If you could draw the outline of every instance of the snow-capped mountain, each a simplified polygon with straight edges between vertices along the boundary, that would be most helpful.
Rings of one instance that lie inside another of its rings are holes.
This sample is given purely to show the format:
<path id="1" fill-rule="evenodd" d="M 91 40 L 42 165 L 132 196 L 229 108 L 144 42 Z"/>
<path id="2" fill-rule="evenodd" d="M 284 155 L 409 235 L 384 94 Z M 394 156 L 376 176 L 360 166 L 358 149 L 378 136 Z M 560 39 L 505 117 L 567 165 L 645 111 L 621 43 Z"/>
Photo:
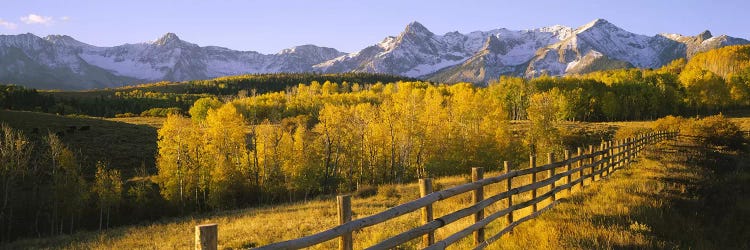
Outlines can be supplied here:
<path id="1" fill-rule="evenodd" d="M 473 54 L 474 55 L 463 62 L 453 67 L 446 68 L 428 76 L 429 79 L 440 82 L 458 82 L 462 81 L 475 82 L 482 82 L 489 79 L 495 79 L 501 75 L 519 75 L 524 73 L 530 60 L 536 55 L 536 51 L 549 45 L 566 39 L 572 35 L 572 29 L 567 27 L 557 25 L 533 30 L 516 31 L 512 31 L 504 29 L 497 33 L 487 37 L 482 48 Z"/>
<path id="2" fill-rule="evenodd" d="M 471 56 L 481 48 L 483 40 L 488 36 L 499 31 L 495 30 L 487 32 L 474 32 L 464 35 L 457 32 L 448 33 L 441 36 L 434 34 L 418 22 L 411 22 L 398 37 L 388 37 L 378 44 L 368 47 L 358 52 L 346 55 L 314 66 L 318 70 L 326 72 L 346 72 L 350 71 L 394 74 L 414 77 L 426 75 L 439 69 L 461 63 Z"/>
<path id="3" fill-rule="evenodd" d="M 749 42 L 744 39 L 736 38 L 723 35 L 716 37 L 712 36 L 710 31 L 707 30 L 695 36 L 685 36 L 678 34 L 663 34 L 659 35 L 666 38 L 686 45 L 686 56 L 689 58 L 698 53 L 704 52 L 709 50 L 731 45 L 745 44 Z"/>
<path id="4" fill-rule="evenodd" d="M 167 80 L 178 81 L 251 73 L 298 72 L 364 72 L 393 74 L 449 83 L 462 81 L 478 83 L 485 83 L 502 75 L 525 76 L 580 74 L 598 70 L 630 67 L 657 68 L 678 58 L 688 58 L 697 53 L 729 45 L 750 43 L 746 40 L 723 35 L 714 37 L 708 30 L 694 37 L 675 34 L 663 34 L 648 36 L 631 33 L 603 19 L 597 19 L 576 29 L 558 25 L 536 29 L 515 31 L 502 28 L 488 31 L 476 31 L 468 33 L 450 32 L 441 35 L 435 34 L 418 22 L 411 22 L 398 36 L 388 36 L 380 42 L 348 55 L 331 48 L 304 45 L 286 49 L 274 54 L 263 54 L 252 51 L 239 51 L 213 46 L 202 47 L 182 40 L 174 34 L 168 33 L 155 41 L 111 47 L 92 46 L 65 35 L 54 35 L 41 38 L 32 34 L 0 35 L 0 83 L 16 83 L 39 88 L 80 89 L 110 87 L 136 83 Z"/>
<path id="5" fill-rule="evenodd" d="M 598 19 L 576 29 L 571 36 L 564 40 L 537 51 L 537 56 L 531 60 L 525 73 L 528 77 L 542 74 L 557 75 L 572 73 L 584 73 L 594 69 L 598 70 L 608 68 L 625 67 L 656 68 L 684 55 L 685 48 L 684 44 L 659 36 L 652 37 L 631 33 L 616 26 L 603 19 Z"/>
<path id="6" fill-rule="evenodd" d="M 51 36 L 44 39 L 31 34 L 23 34 L 14 36 L 0 35 L 0 83 L 11 83 L 24 85 L 37 88 L 53 89 L 82 89 L 105 86 L 110 86 L 123 83 L 135 83 L 138 79 L 125 76 L 119 76 L 101 68 L 90 64 L 77 55 L 82 51 L 92 46 L 79 43 L 71 38 L 63 36 Z"/>
<path id="7" fill-rule="evenodd" d="M 705 32 L 695 37 L 676 35 L 658 35 L 651 37 L 632 33 L 618 27 L 603 19 L 597 19 L 576 29 L 556 27 L 543 28 L 537 30 L 525 31 L 526 37 L 514 40 L 510 37 L 497 36 L 495 40 L 492 36 L 488 40 L 489 45 L 470 59 L 461 64 L 437 72 L 426 77 L 432 81 L 449 82 L 465 81 L 479 83 L 485 83 L 502 75 L 510 75 L 532 77 L 544 74 L 553 75 L 580 74 L 594 71 L 629 67 L 652 68 L 660 67 L 676 59 L 689 57 L 696 53 L 729 45 L 750 43 L 746 40 L 727 36 L 711 37 L 710 33 Z M 513 60 L 507 60 L 511 54 L 502 49 L 507 44 L 518 44 L 518 41 L 530 41 L 536 40 L 535 46 L 515 46 L 516 54 L 524 55 Z"/>
<path id="8" fill-rule="evenodd" d="M 167 80 L 176 81 L 212 78 L 222 76 L 253 73 L 296 72 L 311 72 L 313 65 L 338 57 L 345 54 L 334 49 L 309 45 L 305 45 L 283 50 L 275 54 L 263 54 L 252 51 L 238 51 L 212 46 L 203 47 L 181 40 L 174 33 L 168 33 L 155 41 L 111 47 L 97 47 L 80 42 L 68 36 L 56 35 L 41 38 L 31 34 L 26 34 L 11 36 L 0 36 L 0 82 L 11 82 L 39 88 L 83 89 L 121 86 L 127 84 Z"/>

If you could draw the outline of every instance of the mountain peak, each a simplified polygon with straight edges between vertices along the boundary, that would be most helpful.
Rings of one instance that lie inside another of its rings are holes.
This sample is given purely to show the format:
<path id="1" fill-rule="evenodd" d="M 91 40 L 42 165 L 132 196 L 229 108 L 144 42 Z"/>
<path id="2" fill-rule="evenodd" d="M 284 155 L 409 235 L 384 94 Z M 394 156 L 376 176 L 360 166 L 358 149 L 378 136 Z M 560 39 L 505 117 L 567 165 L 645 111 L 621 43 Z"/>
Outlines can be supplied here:
<path id="1" fill-rule="evenodd" d="M 172 43 L 181 41 L 180 39 L 176 34 L 169 32 L 164 35 L 153 43 L 153 44 L 160 45 L 167 45 Z"/>
<path id="2" fill-rule="evenodd" d="M 607 20 L 602 18 L 598 18 L 589 23 L 595 25 L 602 25 L 609 24 L 611 23 Z"/>
<path id="3" fill-rule="evenodd" d="M 433 33 L 420 23 L 416 21 L 413 21 L 407 25 L 404 31 L 404 33 L 418 34 L 426 34 L 433 35 Z"/>
<path id="4" fill-rule="evenodd" d="M 697 36 L 703 40 L 706 40 L 712 37 L 713 37 L 713 36 L 709 30 L 706 30 L 704 31 L 697 35 Z"/>
<path id="5" fill-rule="evenodd" d="M 610 29 L 613 28 L 620 29 L 605 19 L 599 18 L 598 18 L 580 27 L 579 30 L 586 30 L 597 27 L 606 27 Z"/>
<path id="6" fill-rule="evenodd" d="M 59 45 L 72 46 L 77 47 L 89 45 L 74 39 L 74 38 L 67 35 L 49 35 L 43 38 L 46 40 L 54 44 Z"/>

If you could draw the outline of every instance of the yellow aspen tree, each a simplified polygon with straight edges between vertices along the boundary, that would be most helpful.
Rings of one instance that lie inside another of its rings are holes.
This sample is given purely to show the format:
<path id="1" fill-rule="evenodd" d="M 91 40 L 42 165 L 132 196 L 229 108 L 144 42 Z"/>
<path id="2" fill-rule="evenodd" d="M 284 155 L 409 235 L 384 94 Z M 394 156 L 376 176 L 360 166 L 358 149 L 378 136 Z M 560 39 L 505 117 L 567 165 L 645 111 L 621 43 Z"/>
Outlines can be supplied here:
<path id="1" fill-rule="evenodd" d="M 198 152 L 194 151 L 200 147 L 201 142 L 197 140 L 194 130 L 196 129 L 190 119 L 177 115 L 169 115 L 164 122 L 162 126 L 158 131 L 158 139 L 157 143 L 158 149 L 157 162 L 158 175 L 157 180 L 163 197 L 167 200 L 180 205 L 183 208 L 191 198 L 191 191 L 197 188 L 198 184 L 195 176 L 199 173 L 194 173 L 191 168 L 191 163 L 195 163 L 198 159 L 191 159 L 191 155 L 195 156 Z"/>
<path id="2" fill-rule="evenodd" d="M 247 126 L 243 117 L 232 103 L 228 103 L 218 109 L 209 111 L 206 120 L 205 138 L 208 155 L 213 166 L 214 166 L 210 176 L 208 204 L 215 208 L 220 208 L 235 207 L 241 202 L 242 194 L 246 187 L 242 173 L 243 165 L 246 161 L 243 159 L 248 155 L 245 153 L 247 134 L 246 132 Z"/>

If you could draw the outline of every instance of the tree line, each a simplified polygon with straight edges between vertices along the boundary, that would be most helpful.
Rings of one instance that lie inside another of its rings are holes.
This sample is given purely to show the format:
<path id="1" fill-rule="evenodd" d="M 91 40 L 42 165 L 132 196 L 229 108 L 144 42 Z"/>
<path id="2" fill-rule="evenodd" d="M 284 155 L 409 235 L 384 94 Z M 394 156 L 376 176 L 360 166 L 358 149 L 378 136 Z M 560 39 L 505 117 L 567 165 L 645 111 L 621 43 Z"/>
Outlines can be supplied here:
<path id="1" fill-rule="evenodd" d="M 309 83 L 313 81 L 352 82 L 364 84 L 383 82 L 393 82 L 401 80 L 414 80 L 410 78 L 392 75 L 367 73 L 349 73 L 329 74 L 307 73 L 277 73 L 275 74 L 253 74 L 221 77 L 207 80 L 196 80 L 181 82 L 161 82 L 131 86 L 121 88 L 67 92 L 61 91 L 40 92 L 36 90 L 14 85 L 0 85 L 0 104 L 7 109 L 34 111 L 61 114 L 75 114 L 99 117 L 134 116 L 141 114 L 149 116 L 166 116 L 167 112 L 156 112 L 157 109 L 187 111 L 195 100 L 203 97 L 238 96 L 245 96 L 255 93 L 264 93 L 284 90 L 302 83 Z"/>

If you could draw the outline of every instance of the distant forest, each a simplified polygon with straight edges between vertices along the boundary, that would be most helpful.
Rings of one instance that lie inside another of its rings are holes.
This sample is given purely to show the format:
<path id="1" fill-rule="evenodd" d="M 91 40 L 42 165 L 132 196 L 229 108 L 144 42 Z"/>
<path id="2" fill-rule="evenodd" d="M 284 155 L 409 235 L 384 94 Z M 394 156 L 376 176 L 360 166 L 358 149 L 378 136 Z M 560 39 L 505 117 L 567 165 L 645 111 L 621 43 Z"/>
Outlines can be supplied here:
<path id="1" fill-rule="evenodd" d="M 326 82 L 372 84 L 416 80 L 412 78 L 382 74 L 360 73 L 325 74 L 306 73 L 281 73 L 277 74 L 254 74 L 222 77 L 208 80 L 197 80 L 181 82 L 160 82 L 110 89 L 79 91 L 40 91 L 15 85 L 0 85 L 0 103 L 5 109 L 34 111 L 61 114 L 73 114 L 100 117 L 131 116 L 140 114 L 147 111 L 144 115 L 154 114 L 166 116 L 165 110 L 170 108 L 185 113 L 196 100 L 202 97 L 212 96 L 217 97 L 242 96 L 286 90 L 299 84 L 308 84 L 312 82 Z"/>

